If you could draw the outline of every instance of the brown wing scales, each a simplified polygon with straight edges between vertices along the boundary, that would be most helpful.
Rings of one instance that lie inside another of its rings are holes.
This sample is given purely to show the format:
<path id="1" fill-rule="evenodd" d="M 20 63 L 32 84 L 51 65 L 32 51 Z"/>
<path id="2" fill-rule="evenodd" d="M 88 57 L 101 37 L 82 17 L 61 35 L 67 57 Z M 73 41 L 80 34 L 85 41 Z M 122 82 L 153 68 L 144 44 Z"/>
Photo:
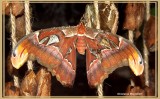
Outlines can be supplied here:
<path id="1" fill-rule="evenodd" d="M 99 59 L 98 57 L 95 59 L 91 58 L 93 59 L 91 60 L 95 62 L 90 63 L 90 65 L 86 67 L 90 67 L 87 70 L 87 75 L 89 84 L 92 86 L 96 86 L 103 82 L 103 80 L 107 78 L 109 74 L 113 72 L 116 69 L 123 66 L 128 66 L 128 64 L 136 76 L 142 74 L 144 66 L 143 64 L 142 57 L 140 53 L 136 48 L 135 46 L 125 39 L 121 37 L 116 36 L 112 34 L 106 34 L 106 36 L 107 37 L 101 36 L 105 34 L 98 34 L 97 38 L 95 38 L 99 43 L 100 45 L 98 46 L 103 46 L 103 50 L 102 48 L 100 55 L 98 52 Z M 102 39 L 103 41 L 104 39 L 108 39 L 104 42 L 113 42 L 111 43 L 101 43 Z M 105 49 L 105 44 L 108 44 L 106 48 Z M 91 48 L 93 47 L 91 46 L 90 46 Z M 110 46 L 110 48 L 107 47 Z M 114 44 L 116 45 L 111 45 Z M 112 39 L 113 37 L 113 41 Z"/>

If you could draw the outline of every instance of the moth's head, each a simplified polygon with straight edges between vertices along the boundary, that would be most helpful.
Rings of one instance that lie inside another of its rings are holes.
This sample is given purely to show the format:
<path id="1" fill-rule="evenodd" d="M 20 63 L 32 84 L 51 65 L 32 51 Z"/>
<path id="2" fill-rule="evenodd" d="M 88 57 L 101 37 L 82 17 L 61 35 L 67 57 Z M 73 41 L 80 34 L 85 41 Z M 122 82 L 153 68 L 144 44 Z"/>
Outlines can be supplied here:
<path id="1" fill-rule="evenodd" d="M 82 35 L 85 34 L 86 30 L 86 28 L 83 23 L 80 23 L 78 26 L 77 31 L 78 35 Z"/>
<path id="2" fill-rule="evenodd" d="M 26 49 L 20 45 L 19 45 L 14 48 L 16 49 L 13 49 L 11 57 L 11 62 L 14 68 L 18 69 L 27 61 L 28 57 L 28 53 Z"/>
<path id="3" fill-rule="evenodd" d="M 144 63 L 142 58 L 140 54 L 138 56 L 138 53 L 134 53 L 134 57 L 135 55 L 134 60 L 132 56 L 129 56 L 129 65 L 131 69 L 136 76 L 138 76 L 142 74 L 144 70 Z"/>

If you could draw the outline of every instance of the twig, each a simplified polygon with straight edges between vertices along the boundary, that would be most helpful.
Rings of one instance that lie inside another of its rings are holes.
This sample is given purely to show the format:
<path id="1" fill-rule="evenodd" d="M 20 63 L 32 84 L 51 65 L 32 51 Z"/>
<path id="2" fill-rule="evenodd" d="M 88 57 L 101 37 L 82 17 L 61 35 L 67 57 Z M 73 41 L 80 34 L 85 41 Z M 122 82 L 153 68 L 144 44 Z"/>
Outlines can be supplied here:
<path id="1" fill-rule="evenodd" d="M 96 27 L 96 29 L 100 29 L 100 25 L 99 16 L 98 3 L 98 1 L 94 1 L 94 5 L 95 13 Z"/>
<path id="2" fill-rule="evenodd" d="M 134 43 L 134 34 L 132 30 L 128 30 L 129 35 L 128 33 L 129 40 L 133 43 Z M 135 86 L 135 84 L 132 78 L 130 80 L 131 86 Z"/>
<path id="3" fill-rule="evenodd" d="M 146 21 L 148 21 L 150 17 L 150 5 L 149 1 L 147 1 L 146 6 Z"/>
<path id="4" fill-rule="evenodd" d="M 96 25 L 96 29 L 100 29 L 100 25 L 99 16 L 98 3 L 98 1 L 94 1 L 94 5 L 95 13 Z M 103 96 L 103 84 L 102 82 L 99 86 L 98 84 L 97 90 L 98 96 L 101 97 Z"/>
<path id="5" fill-rule="evenodd" d="M 103 83 L 99 85 L 98 84 L 97 91 L 99 97 L 103 97 Z"/>
<path id="6" fill-rule="evenodd" d="M 25 26 L 26 31 L 26 35 L 30 34 L 31 30 L 31 26 L 30 17 L 30 12 L 29 5 L 29 1 L 25 1 L 25 24 L 26 28 Z M 33 70 L 33 65 L 32 61 L 27 61 L 27 65 L 29 70 Z"/>
<path id="7" fill-rule="evenodd" d="M 128 34 L 129 39 L 133 44 L 134 42 L 134 34 L 132 30 L 128 30 L 129 36 Z"/>
<path id="8" fill-rule="evenodd" d="M 145 72 L 144 70 L 145 74 L 145 85 L 149 87 L 149 72 L 148 74 L 149 70 L 149 66 L 148 62 L 149 60 L 148 56 L 149 54 L 145 41 L 144 36 L 144 32 L 143 35 L 143 50 L 144 60 Z M 146 4 L 146 23 L 149 19 L 150 15 L 150 7 L 149 0 Z"/>
<path id="9" fill-rule="evenodd" d="M 14 82 L 14 86 L 18 87 L 19 88 L 20 87 L 19 82 L 19 78 L 18 77 L 14 75 L 13 78 Z"/>
<path id="10" fill-rule="evenodd" d="M 86 7 L 85 15 L 84 16 L 87 21 L 86 23 L 87 27 L 91 27 L 92 26 L 91 23 L 91 7 L 92 6 L 88 5 Z"/>
<path id="11" fill-rule="evenodd" d="M 17 42 L 16 37 L 16 30 L 15 17 L 12 13 L 12 8 L 10 8 L 10 17 L 11 25 L 11 29 L 12 35 L 11 33 L 12 45 L 12 49 L 16 46 Z"/>
<path id="12" fill-rule="evenodd" d="M 12 45 L 12 49 L 14 49 L 14 47 L 15 47 L 17 43 L 16 36 L 16 30 L 15 17 L 12 13 L 12 8 L 10 5 L 10 14 L 11 28 L 11 33 Z M 19 87 L 19 78 L 17 76 L 13 75 L 14 85 L 14 86 Z"/>
<path id="13" fill-rule="evenodd" d="M 148 68 L 149 69 L 148 61 L 149 61 L 148 55 L 149 53 L 147 47 L 145 43 L 145 40 L 143 40 L 143 45 L 144 49 L 143 50 L 144 60 L 145 72 L 144 70 L 145 74 L 145 85 L 149 87 L 149 75 L 148 70 L 149 72 Z"/>
<path id="14" fill-rule="evenodd" d="M 130 79 L 131 86 L 135 86 L 135 84 L 133 80 L 134 79 Z"/>

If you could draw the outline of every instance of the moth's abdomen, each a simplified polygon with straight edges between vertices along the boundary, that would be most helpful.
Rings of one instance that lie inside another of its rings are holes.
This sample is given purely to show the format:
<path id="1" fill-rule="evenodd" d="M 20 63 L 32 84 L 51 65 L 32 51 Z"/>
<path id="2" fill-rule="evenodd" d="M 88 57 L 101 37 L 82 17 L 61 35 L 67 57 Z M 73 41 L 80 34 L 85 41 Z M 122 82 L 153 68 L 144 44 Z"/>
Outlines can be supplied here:
<path id="1" fill-rule="evenodd" d="M 85 53 L 86 46 L 85 37 L 83 36 L 78 36 L 76 44 L 77 50 L 79 53 L 80 54 L 84 55 Z"/>

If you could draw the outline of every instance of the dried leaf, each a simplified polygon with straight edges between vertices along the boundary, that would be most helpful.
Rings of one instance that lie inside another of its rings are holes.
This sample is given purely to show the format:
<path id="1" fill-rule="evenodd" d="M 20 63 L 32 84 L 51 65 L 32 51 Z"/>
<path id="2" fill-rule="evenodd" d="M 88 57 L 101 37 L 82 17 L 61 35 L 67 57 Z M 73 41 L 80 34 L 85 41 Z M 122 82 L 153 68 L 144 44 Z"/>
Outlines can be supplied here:
<path id="1" fill-rule="evenodd" d="M 7 58 L 6 64 L 7 68 L 7 72 L 8 72 L 10 76 L 12 75 L 14 71 L 14 66 L 13 68 L 10 58 L 11 60 L 11 55 L 8 55 Z"/>
<path id="2" fill-rule="evenodd" d="M 86 23 L 88 27 L 96 28 L 96 23 L 95 19 L 96 21 L 95 14 L 95 9 L 93 5 L 94 4 L 90 4 L 86 6 L 86 9 L 84 17 L 86 18 L 84 19 L 88 21 Z"/>
<path id="3" fill-rule="evenodd" d="M 21 90 L 21 95 L 24 96 L 35 96 L 37 92 L 37 86 L 36 77 L 35 73 L 31 70 L 32 71 L 28 71 L 28 72 L 22 81 L 21 85 L 21 89 L 20 92 Z"/>
<path id="4" fill-rule="evenodd" d="M 3 1 L 3 14 L 10 15 L 10 5 L 12 8 L 12 12 L 14 16 L 16 16 L 21 15 L 24 11 L 24 4 L 21 2 L 9 2 L 5 1 L 4 3 Z"/>
<path id="5" fill-rule="evenodd" d="M 16 16 L 21 15 L 24 11 L 24 4 L 19 2 L 17 3 L 18 2 L 14 2 L 13 4 L 12 2 L 13 15 Z"/>
<path id="6" fill-rule="evenodd" d="M 145 5 L 142 3 L 128 3 L 126 6 L 125 13 L 124 17 L 125 16 L 124 24 L 123 22 L 123 27 L 124 29 L 133 30 L 137 29 L 138 30 L 142 23 L 144 19 L 145 11 Z"/>
<path id="7" fill-rule="evenodd" d="M 146 24 L 145 24 L 143 32 L 144 32 L 144 38 L 146 42 L 145 42 L 149 51 L 152 52 L 153 52 L 158 49 L 155 48 L 155 42 L 158 42 L 158 37 L 157 39 L 156 33 L 158 35 L 156 30 L 155 27 L 155 17 L 154 16 L 150 16 L 150 17 Z"/>
<path id="8" fill-rule="evenodd" d="M 10 15 L 8 14 L 10 14 L 9 3 L 8 1 L 3 1 L 2 4 L 2 14 Z"/>
<path id="9" fill-rule="evenodd" d="M 21 16 L 17 18 L 16 19 L 16 38 L 18 42 L 22 37 L 24 37 L 26 33 L 25 30 L 25 18 L 23 14 L 22 16 Z"/>
<path id="10" fill-rule="evenodd" d="M 126 93 L 129 93 L 126 95 L 133 96 L 145 96 L 145 91 L 138 86 L 133 86 L 129 85 L 126 91 Z"/>
<path id="11" fill-rule="evenodd" d="M 5 83 L 5 95 L 8 96 L 19 96 L 20 94 L 19 88 L 15 87 L 13 83 L 14 82 L 9 82 Z"/>
<path id="12" fill-rule="evenodd" d="M 99 3 L 98 5 L 99 17 L 100 25 L 100 29 L 105 30 L 106 32 L 106 30 L 114 34 L 116 34 L 118 26 L 117 27 L 118 23 L 118 20 L 119 16 L 118 16 L 119 14 L 117 9 L 115 5 L 113 4 L 115 3 Z M 85 18 L 87 21 L 87 26 L 89 27 L 96 28 L 96 15 L 95 10 L 96 10 L 93 5 L 94 4 L 89 4 L 91 5 L 87 5 L 86 8 L 85 14 Z"/>
<path id="13" fill-rule="evenodd" d="M 100 22 L 100 28 L 103 30 L 109 30 L 111 33 L 116 34 L 118 26 L 117 27 L 118 21 L 119 15 L 118 17 L 119 14 L 117 9 L 115 5 L 113 4 L 115 3 L 101 3 L 99 4 L 99 8 Z"/>
<path id="14" fill-rule="evenodd" d="M 50 71 L 49 73 L 46 69 L 42 68 L 41 68 L 36 75 L 36 80 L 38 85 L 37 90 L 37 96 L 50 96 L 51 88 L 51 76 Z"/>
<path id="15" fill-rule="evenodd" d="M 148 96 L 154 96 L 154 93 L 153 88 L 149 87 L 146 86 L 144 90 L 145 90 L 145 95 Z"/>

